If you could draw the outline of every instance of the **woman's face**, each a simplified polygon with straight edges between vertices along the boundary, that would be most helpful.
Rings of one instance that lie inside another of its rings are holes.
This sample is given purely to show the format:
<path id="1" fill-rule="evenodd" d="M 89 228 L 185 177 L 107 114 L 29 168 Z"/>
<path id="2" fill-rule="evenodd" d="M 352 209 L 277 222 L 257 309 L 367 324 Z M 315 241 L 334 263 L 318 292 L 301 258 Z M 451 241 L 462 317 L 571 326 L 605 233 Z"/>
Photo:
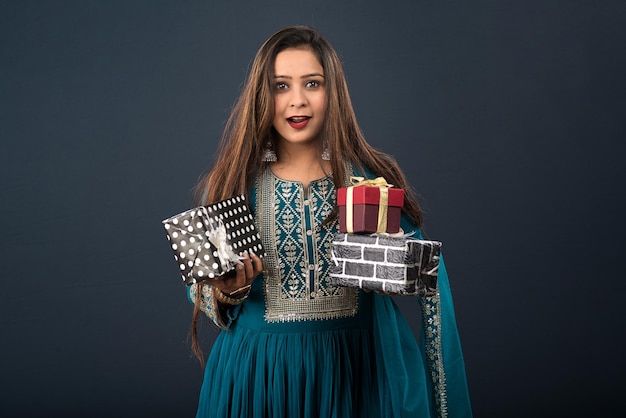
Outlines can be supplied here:
<path id="1" fill-rule="evenodd" d="M 311 143 L 318 140 L 325 118 L 327 103 L 323 68 L 315 55 L 311 50 L 303 48 L 288 48 L 277 54 L 274 65 L 274 114 L 273 125 L 280 136 L 280 140 L 288 143 L 299 144 Z"/>

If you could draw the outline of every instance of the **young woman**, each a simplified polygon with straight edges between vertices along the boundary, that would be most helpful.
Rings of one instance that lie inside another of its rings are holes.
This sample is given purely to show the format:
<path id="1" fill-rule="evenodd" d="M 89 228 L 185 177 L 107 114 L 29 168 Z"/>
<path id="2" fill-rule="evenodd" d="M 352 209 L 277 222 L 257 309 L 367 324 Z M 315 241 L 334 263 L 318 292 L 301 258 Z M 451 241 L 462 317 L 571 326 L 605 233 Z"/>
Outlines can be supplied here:
<path id="1" fill-rule="evenodd" d="M 402 228 L 421 237 L 422 211 L 395 160 L 367 144 L 357 124 L 340 61 L 332 46 L 311 27 L 286 27 L 270 37 L 258 50 L 245 86 L 229 118 L 214 167 L 197 188 L 203 203 L 214 202 L 242 193 L 248 196 L 267 255 L 262 259 L 248 253 L 236 272 L 222 279 L 202 282 L 189 288 L 189 299 L 195 304 L 193 328 L 194 349 L 202 362 L 195 331 L 200 311 L 222 329 L 207 360 L 204 381 L 200 395 L 197 417 L 388 417 L 471 416 L 464 366 L 445 266 L 439 268 L 439 295 L 420 299 L 422 328 L 417 342 L 405 320 L 390 297 L 353 288 L 336 287 L 329 284 L 330 246 L 337 229 L 336 190 L 348 184 L 351 175 L 380 176 L 406 192 Z"/>

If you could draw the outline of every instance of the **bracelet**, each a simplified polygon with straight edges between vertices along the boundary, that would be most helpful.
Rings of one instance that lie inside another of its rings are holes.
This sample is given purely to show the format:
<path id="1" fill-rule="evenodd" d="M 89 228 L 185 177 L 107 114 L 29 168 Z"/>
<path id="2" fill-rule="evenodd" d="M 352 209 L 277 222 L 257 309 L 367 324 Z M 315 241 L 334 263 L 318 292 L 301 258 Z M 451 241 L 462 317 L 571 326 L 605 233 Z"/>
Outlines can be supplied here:
<path id="1" fill-rule="evenodd" d="M 227 295 L 217 288 L 214 288 L 215 292 L 215 296 L 218 301 L 222 303 L 235 306 L 240 304 L 244 302 L 244 301 L 248 296 L 250 292 L 251 285 L 247 285 L 234 291 L 231 294 Z M 231 297 L 235 294 L 243 293 L 241 296 L 235 297 Z"/>

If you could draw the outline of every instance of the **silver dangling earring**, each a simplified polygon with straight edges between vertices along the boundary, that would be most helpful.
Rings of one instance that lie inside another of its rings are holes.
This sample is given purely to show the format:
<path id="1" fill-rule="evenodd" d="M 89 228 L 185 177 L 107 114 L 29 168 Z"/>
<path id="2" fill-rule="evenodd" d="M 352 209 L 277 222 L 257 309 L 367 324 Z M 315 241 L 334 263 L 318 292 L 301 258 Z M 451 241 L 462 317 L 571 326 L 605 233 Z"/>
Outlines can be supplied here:
<path id="1" fill-rule="evenodd" d="M 277 156 L 274 150 L 273 150 L 271 141 L 268 141 L 262 157 L 262 161 L 265 162 L 276 162 L 277 160 Z"/>
<path id="2" fill-rule="evenodd" d="M 321 155 L 322 160 L 329 161 L 331 158 L 331 154 L 330 150 L 328 146 L 328 142 L 326 141 L 325 140 L 325 145 L 323 151 Z"/>

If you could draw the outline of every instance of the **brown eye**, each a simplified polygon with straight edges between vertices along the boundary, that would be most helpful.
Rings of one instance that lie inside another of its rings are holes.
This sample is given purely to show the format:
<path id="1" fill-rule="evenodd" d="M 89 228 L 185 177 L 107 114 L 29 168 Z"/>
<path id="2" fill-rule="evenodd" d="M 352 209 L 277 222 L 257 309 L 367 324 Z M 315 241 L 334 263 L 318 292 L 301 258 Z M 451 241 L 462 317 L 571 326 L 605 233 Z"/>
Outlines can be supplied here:
<path id="1" fill-rule="evenodd" d="M 311 88 L 315 88 L 320 86 L 320 82 L 319 82 L 315 80 L 311 80 L 306 83 L 306 87 Z"/>
<path id="2" fill-rule="evenodd" d="M 286 83 L 282 82 L 278 82 L 277 84 L 276 82 L 275 88 L 278 90 L 282 90 L 287 88 L 288 87 Z"/>

